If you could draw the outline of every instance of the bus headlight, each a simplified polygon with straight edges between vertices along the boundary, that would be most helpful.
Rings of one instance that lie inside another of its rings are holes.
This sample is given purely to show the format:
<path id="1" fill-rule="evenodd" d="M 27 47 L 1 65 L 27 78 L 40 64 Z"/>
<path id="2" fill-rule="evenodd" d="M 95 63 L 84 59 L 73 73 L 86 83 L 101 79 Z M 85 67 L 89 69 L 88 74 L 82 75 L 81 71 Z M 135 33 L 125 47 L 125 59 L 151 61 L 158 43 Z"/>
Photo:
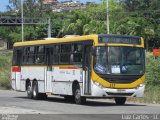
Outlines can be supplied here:
<path id="1" fill-rule="evenodd" d="M 139 88 L 144 86 L 144 84 L 141 84 L 137 86 L 136 89 L 140 89 Z"/>
<path id="2" fill-rule="evenodd" d="M 96 86 L 102 88 L 100 89 L 106 88 L 104 86 L 97 82 L 93 81 L 93 82 Z"/>

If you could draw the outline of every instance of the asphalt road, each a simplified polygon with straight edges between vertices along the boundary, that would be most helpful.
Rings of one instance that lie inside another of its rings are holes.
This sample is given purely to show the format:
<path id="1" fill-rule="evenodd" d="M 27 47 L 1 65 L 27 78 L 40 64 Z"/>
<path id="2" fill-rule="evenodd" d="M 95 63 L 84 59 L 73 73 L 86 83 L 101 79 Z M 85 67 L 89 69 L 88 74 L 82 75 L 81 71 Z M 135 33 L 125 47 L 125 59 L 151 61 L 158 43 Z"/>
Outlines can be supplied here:
<path id="1" fill-rule="evenodd" d="M 84 120 L 82 119 L 89 120 L 102 120 L 108 118 L 108 120 L 123 119 L 128 120 L 132 119 L 136 119 L 137 115 L 141 115 L 140 119 L 141 118 L 143 117 L 148 120 L 153 119 L 160 120 L 160 104 L 143 104 L 127 102 L 124 106 L 119 106 L 115 105 L 114 101 L 105 99 L 89 99 L 85 105 L 77 105 L 73 103 L 68 102 L 62 97 L 53 96 L 49 96 L 47 100 L 36 100 L 28 99 L 25 92 L 20 92 L 4 90 L 0 90 L 0 120 L 6 120 L 6 118 L 15 118 L 15 120 L 22 120 L 20 119 L 27 120 L 32 120 L 30 119 L 38 120 L 42 119 L 43 120 L 50 120 L 48 119 L 57 120 Z M 128 114 L 129 116 L 126 115 Z"/>

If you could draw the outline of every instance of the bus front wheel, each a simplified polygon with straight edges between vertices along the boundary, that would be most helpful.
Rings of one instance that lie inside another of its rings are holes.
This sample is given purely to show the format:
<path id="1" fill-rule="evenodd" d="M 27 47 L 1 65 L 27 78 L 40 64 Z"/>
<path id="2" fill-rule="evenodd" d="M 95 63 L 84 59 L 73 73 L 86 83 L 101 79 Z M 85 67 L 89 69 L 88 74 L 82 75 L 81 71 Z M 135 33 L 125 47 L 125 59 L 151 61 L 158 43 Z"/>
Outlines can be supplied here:
<path id="1" fill-rule="evenodd" d="M 126 101 L 126 97 L 116 97 L 115 100 L 116 104 L 119 105 L 124 105 Z"/>
<path id="2" fill-rule="evenodd" d="M 80 86 L 78 85 L 76 85 L 74 91 L 74 99 L 76 104 L 84 104 L 86 102 L 86 98 L 81 96 Z"/>

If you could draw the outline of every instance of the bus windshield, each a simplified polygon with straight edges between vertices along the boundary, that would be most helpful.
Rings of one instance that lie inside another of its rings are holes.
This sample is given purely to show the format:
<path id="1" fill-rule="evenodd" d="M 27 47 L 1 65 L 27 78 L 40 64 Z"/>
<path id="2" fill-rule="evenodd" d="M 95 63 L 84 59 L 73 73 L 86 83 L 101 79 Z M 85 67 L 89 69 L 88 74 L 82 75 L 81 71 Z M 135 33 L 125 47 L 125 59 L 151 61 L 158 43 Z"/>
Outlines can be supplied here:
<path id="1" fill-rule="evenodd" d="M 101 74 L 112 74 L 119 75 L 123 74 L 130 75 L 140 75 L 144 74 L 145 60 L 144 54 L 144 50 L 143 48 L 131 47 L 118 47 L 108 46 L 106 47 L 95 47 L 94 67 L 95 72 Z"/>

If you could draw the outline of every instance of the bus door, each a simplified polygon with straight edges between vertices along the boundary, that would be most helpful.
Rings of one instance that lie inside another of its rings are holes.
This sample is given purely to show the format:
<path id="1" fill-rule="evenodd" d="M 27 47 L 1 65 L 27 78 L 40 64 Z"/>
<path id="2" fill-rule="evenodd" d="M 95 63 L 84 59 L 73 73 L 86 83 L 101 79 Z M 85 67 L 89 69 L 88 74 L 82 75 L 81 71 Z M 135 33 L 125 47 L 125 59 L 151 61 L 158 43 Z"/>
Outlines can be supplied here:
<path id="1" fill-rule="evenodd" d="M 51 48 L 46 48 L 46 54 L 45 52 L 46 57 L 46 61 L 47 65 L 45 71 L 45 92 L 52 92 L 52 71 L 51 58 Z"/>
<path id="2" fill-rule="evenodd" d="M 15 64 L 12 69 L 13 74 L 15 81 L 15 90 L 20 91 L 21 87 L 21 70 L 20 66 L 21 56 L 22 52 L 21 54 L 21 50 L 17 49 L 18 50 L 15 50 L 13 59 L 15 60 Z"/>
<path id="3" fill-rule="evenodd" d="M 92 48 L 93 42 L 91 41 L 86 41 L 88 42 L 84 44 L 84 48 L 83 55 L 84 53 L 83 58 L 83 63 L 84 77 L 83 83 L 84 89 L 84 94 L 86 95 L 90 95 L 91 93 L 91 69 L 92 55 Z"/>

